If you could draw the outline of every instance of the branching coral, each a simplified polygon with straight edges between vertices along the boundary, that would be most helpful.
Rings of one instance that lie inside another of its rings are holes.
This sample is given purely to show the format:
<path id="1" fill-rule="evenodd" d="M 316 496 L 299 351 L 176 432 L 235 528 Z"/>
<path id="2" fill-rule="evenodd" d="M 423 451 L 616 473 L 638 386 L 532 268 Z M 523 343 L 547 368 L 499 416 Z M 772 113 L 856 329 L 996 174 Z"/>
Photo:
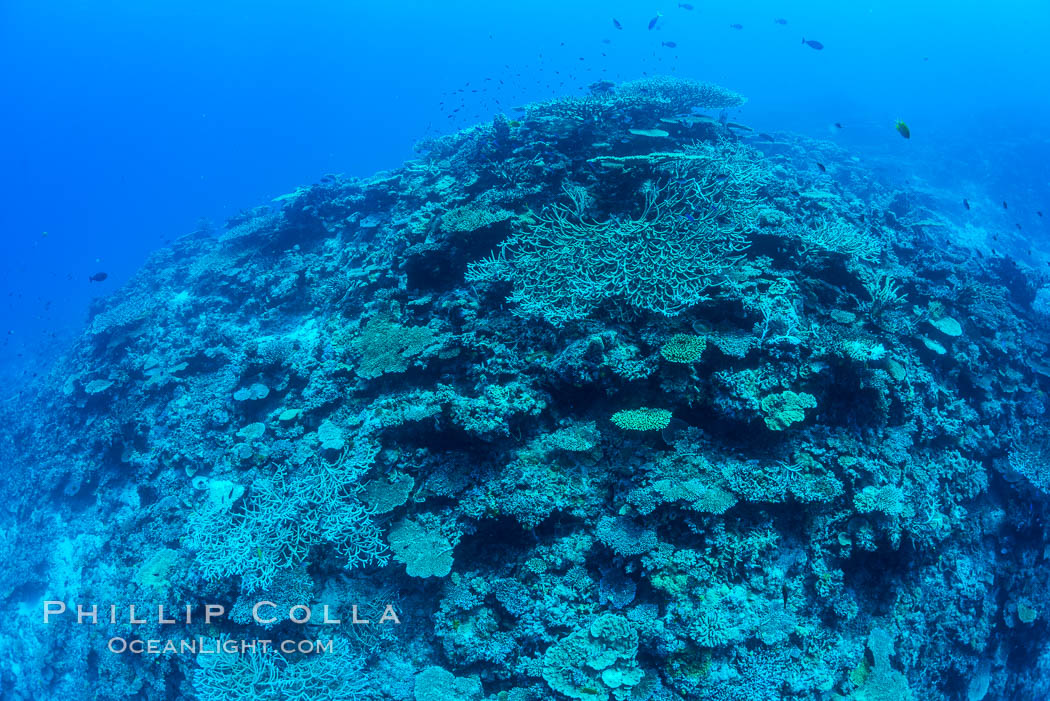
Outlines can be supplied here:
<path id="1" fill-rule="evenodd" d="M 708 298 L 711 289 L 723 283 L 728 273 L 748 245 L 747 232 L 753 227 L 756 215 L 754 193 L 763 180 L 752 152 L 738 145 L 695 145 L 683 159 L 660 164 L 655 170 L 664 179 L 646 181 L 641 188 L 643 202 L 639 213 L 614 215 L 600 222 L 586 218 L 578 205 L 555 204 L 539 215 L 536 225 L 505 240 L 497 257 L 472 264 L 468 270 L 468 281 L 508 280 L 514 288 L 509 298 L 521 315 L 539 316 L 556 325 L 586 317 L 605 301 L 621 300 L 636 308 L 672 317 Z"/>
<path id="2" fill-rule="evenodd" d="M 304 562 L 313 546 L 325 543 L 342 555 L 349 569 L 369 563 L 386 564 L 387 558 L 380 530 L 372 521 L 369 511 L 357 498 L 361 479 L 376 455 L 367 448 L 367 441 L 359 441 L 354 451 L 348 451 L 337 463 L 331 464 L 319 459 L 290 476 L 281 473 L 255 483 L 252 495 L 242 512 L 235 511 L 229 504 L 204 506 L 191 517 L 188 544 L 196 553 L 197 566 L 206 579 L 240 576 L 242 590 L 248 593 L 269 587 L 277 573 Z"/>
<path id="3" fill-rule="evenodd" d="M 869 231 L 865 231 L 843 220 L 826 218 L 813 225 L 798 225 L 787 229 L 785 235 L 796 237 L 801 241 L 803 253 L 822 252 L 839 253 L 851 259 L 873 262 L 878 260 L 883 250 L 883 245 L 879 238 Z"/>
<path id="4" fill-rule="evenodd" d="M 864 276 L 863 284 L 870 298 L 869 312 L 872 317 L 877 317 L 886 311 L 899 306 L 906 302 L 907 298 L 893 278 L 889 274 L 881 273 L 869 273 Z"/>
<path id="5" fill-rule="evenodd" d="M 338 639 L 323 642 L 332 646 L 330 652 L 323 652 L 298 662 L 290 662 L 288 658 L 276 651 L 265 651 L 254 648 L 246 652 L 235 651 L 239 646 L 239 641 L 224 637 L 210 642 L 217 650 L 197 655 L 198 668 L 192 680 L 202 701 L 359 701 L 370 697 L 362 671 L 362 659 L 352 653 L 346 640 Z"/>

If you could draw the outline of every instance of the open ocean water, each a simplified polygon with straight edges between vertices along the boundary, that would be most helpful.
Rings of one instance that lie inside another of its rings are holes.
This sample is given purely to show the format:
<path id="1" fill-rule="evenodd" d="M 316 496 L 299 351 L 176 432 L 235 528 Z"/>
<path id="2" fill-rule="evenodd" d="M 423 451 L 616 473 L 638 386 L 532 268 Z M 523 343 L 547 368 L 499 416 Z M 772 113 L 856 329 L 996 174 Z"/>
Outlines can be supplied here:
<path id="1" fill-rule="evenodd" d="M 1050 6 L 1028 0 L 898 3 L 793 2 L 265 2 L 6 0 L 0 4 L 0 615 L 0 699 L 522 701 L 1037 700 L 1050 698 L 1050 129 Z"/>

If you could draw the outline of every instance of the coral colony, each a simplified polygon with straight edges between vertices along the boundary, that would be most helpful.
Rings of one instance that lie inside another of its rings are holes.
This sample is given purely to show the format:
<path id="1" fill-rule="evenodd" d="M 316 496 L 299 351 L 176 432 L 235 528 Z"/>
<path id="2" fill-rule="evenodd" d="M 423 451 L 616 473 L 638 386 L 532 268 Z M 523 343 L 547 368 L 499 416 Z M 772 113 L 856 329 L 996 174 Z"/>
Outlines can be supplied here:
<path id="1" fill-rule="evenodd" d="M 365 180 L 330 176 L 230 221 L 221 236 L 189 235 L 155 254 L 137 277 L 94 309 L 90 325 L 38 394 L 2 419 L 18 445 L 39 450 L 10 488 L 22 519 L 37 526 L 4 538 L 4 590 L 31 615 L 3 617 L 2 694 L 5 699 L 390 699 L 407 701 L 901 699 L 1045 698 L 1050 661 L 1039 642 L 1046 634 L 1046 495 L 1050 493 L 1047 338 L 1050 290 L 1025 266 L 953 243 L 928 199 L 885 184 L 833 145 L 783 134 L 761 135 L 713 116 L 744 98 L 719 86 L 653 77 L 527 106 L 517 121 L 504 117 L 419 144 L 419 159 Z M 106 645 L 115 640 L 206 640 L 197 654 L 114 654 Z M 261 639 L 322 645 L 323 654 L 245 644 Z M 77 624 L 75 605 L 98 606 L 98 625 Z"/>

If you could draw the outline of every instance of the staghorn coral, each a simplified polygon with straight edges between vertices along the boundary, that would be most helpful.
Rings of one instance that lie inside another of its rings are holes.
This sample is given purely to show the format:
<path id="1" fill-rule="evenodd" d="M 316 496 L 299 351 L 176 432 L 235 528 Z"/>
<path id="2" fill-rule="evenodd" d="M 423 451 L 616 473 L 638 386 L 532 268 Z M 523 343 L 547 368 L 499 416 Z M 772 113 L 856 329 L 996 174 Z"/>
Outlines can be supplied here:
<path id="1" fill-rule="evenodd" d="M 226 645 L 231 642 L 235 648 L 238 641 L 223 637 L 211 642 L 220 652 L 199 654 L 197 658 L 199 666 L 194 675 L 194 685 L 202 701 L 266 701 L 315 699 L 319 701 L 364 701 L 369 692 L 361 677 L 362 661 L 352 653 L 346 639 L 331 640 L 333 652 L 320 654 L 305 660 L 292 662 L 279 652 L 252 650 L 244 653 L 227 651 Z"/>
<path id="2" fill-rule="evenodd" d="M 539 316 L 556 325 L 585 318 L 607 301 L 622 301 L 636 308 L 673 317 L 709 298 L 712 289 L 724 284 L 728 273 L 748 246 L 747 233 L 756 224 L 755 191 L 761 182 L 753 151 L 726 143 L 715 145 L 694 145 L 685 157 L 655 168 L 665 179 L 644 182 L 640 211 L 595 222 L 586 218 L 580 206 L 557 204 L 538 216 L 536 225 L 506 239 L 496 257 L 470 264 L 468 281 L 509 281 L 515 289 L 508 299 L 523 316 Z"/>
<path id="3" fill-rule="evenodd" d="M 333 465 L 318 459 L 290 476 L 279 474 L 268 480 L 258 480 L 244 511 L 237 513 L 230 502 L 207 502 L 191 516 L 189 546 L 195 554 L 196 564 L 205 578 L 213 580 L 235 576 L 240 577 L 242 589 L 249 593 L 269 587 L 278 573 L 304 562 L 314 547 L 323 543 L 332 547 L 343 557 L 347 569 L 387 561 L 386 548 L 367 508 L 357 500 L 361 479 L 374 457 L 363 439 L 353 452 L 348 451 Z"/>

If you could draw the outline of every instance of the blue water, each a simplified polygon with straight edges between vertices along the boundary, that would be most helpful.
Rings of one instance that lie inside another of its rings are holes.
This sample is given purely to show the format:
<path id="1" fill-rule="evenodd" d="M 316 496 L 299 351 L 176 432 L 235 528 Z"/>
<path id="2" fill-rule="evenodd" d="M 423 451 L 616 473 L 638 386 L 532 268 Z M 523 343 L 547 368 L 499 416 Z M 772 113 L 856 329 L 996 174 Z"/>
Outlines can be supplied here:
<path id="1" fill-rule="evenodd" d="M 783 2 L 695 3 L 691 12 L 669 3 L 603 2 L 319 2 L 37 2 L 6 0 L 0 6 L 0 170 L 4 344 L 0 364 L 9 377 L 36 371 L 55 343 L 81 328 L 90 298 L 120 286 L 154 248 L 194 229 L 203 217 L 221 226 L 225 218 L 331 172 L 362 176 L 401 164 L 419 138 L 481 121 L 529 101 L 578 92 L 597 79 L 619 80 L 666 72 L 724 84 L 750 97 L 735 117 L 761 130 L 784 130 L 836 141 L 860 158 L 878 162 L 902 181 L 919 179 L 973 203 L 982 224 L 1012 229 L 1020 222 L 1031 246 L 1044 242 L 1048 226 L 1033 211 L 1050 208 L 1050 98 L 1043 88 L 1050 59 L 1050 6 L 1029 0 L 901 3 Z M 892 130 L 896 118 L 908 122 L 914 136 L 906 142 Z M 88 284 L 88 276 L 102 270 L 111 276 L 104 284 Z M 801 44 L 802 38 L 819 40 L 826 48 L 818 52 Z M 664 16 L 652 32 L 646 24 L 659 10 Z M 1004 199 L 1013 205 L 1006 215 L 997 203 Z"/>

